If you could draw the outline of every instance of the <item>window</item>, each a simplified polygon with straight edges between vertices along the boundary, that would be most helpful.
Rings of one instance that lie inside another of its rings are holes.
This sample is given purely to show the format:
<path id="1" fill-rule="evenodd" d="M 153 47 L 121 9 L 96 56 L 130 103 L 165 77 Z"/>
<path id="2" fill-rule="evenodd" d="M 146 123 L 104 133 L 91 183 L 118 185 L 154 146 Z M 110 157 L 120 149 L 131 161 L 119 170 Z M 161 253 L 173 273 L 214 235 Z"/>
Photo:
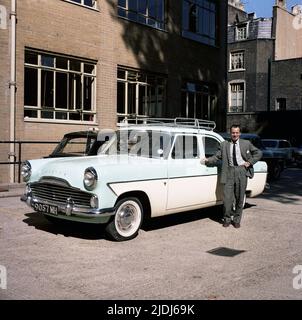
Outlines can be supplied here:
<path id="1" fill-rule="evenodd" d="M 140 23 L 159 29 L 165 29 L 165 0 L 118 0 L 118 16 Z"/>
<path id="2" fill-rule="evenodd" d="M 95 63 L 62 56 L 48 54 L 32 50 L 25 50 L 24 85 L 24 117 L 28 118 L 60 120 L 84 121 L 95 122 L 95 93 L 96 67 Z"/>
<path id="3" fill-rule="evenodd" d="M 243 70 L 245 67 L 244 53 L 243 51 L 240 51 L 236 52 L 232 52 L 230 55 L 230 70 L 234 71 L 235 70 Z"/>
<path id="4" fill-rule="evenodd" d="M 180 116 L 187 118 L 193 118 L 210 120 L 210 119 L 214 112 L 216 104 L 216 90 L 214 85 L 206 83 L 197 83 L 185 82 L 182 87 L 181 102 L 181 111 Z"/>
<path id="5" fill-rule="evenodd" d="M 183 0 L 183 36 L 191 39 L 197 41 L 207 44 L 212 45 L 217 45 L 217 26 L 218 22 L 217 15 L 217 5 L 215 0 Z"/>
<path id="6" fill-rule="evenodd" d="M 244 96 L 245 86 L 244 82 L 240 83 L 234 83 L 230 84 L 230 101 L 229 112 L 243 112 L 244 102 Z"/>
<path id="7" fill-rule="evenodd" d="M 217 140 L 211 137 L 207 137 L 207 135 L 204 139 L 204 145 L 205 153 L 205 157 L 209 157 L 213 156 L 217 152 L 220 145 L 220 142 Z"/>
<path id="8" fill-rule="evenodd" d="M 194 159 L 198 157 L 199 156 L 198 147 L 198 141 L 196 136 L 184 135 L 182 136 L 177 136 L 174 145 L 171 155 L 173 159 Z"/>
<path id="9" fill-rule="evenodd" d="M 165 96 L 166 80 L 164 77 L 152 74 L 143 73 L 139 71 L 122 68 L 118 68 L 117 77 L 117 110 L 119 121 L 126 117 L 136 116 L 157 117 L 162 117 L 165 106 Z"/>
<path id="10" fill-rule="evenodd" d="M 277 98 L 276 101 L 276 111 L 286 111 L 286 98 Z"/>
<path id="11" fill-rule="evenodd" d="M 235 30 L 236 30 L 236 39 L 237 41 L 246 40 L 248 37 L 248 25 L 246 24 L 242 25 L 238 25 Z"/>
<path id="12" fill-rule="evenodd" d="M 97 6 L 97 0 L 65 0 L 65 1 L 77 3 L 77 4 L 93 8 L 96 8 Z"/>

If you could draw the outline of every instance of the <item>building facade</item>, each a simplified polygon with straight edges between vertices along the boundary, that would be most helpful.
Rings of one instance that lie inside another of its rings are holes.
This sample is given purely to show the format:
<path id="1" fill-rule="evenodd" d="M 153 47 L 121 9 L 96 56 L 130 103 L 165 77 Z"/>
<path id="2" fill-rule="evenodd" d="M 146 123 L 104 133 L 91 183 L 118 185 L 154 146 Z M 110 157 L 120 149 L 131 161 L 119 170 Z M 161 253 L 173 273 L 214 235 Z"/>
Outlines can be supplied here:
<path id="1" fill-rule="evenodd" d="M 117 123 L 124 118 L 136 115 L 151 117 L 192 117 L 215 120 L 219 129 L 225 128 L 226 81 L 226 57 L 227 1 L 207 0 L 200 1 L 194 0 L 173 1 L 169 0 L 21 0 L 2 0 L 1 4 L 0 55 L 5 58 L 0 60 L 0 136 L 2 141 L 50 141 L 58 141 L 66 132 L 82 130 L 93 127 L 104 128 L 115 128 Z M 29 145 L 22 145 L 22 159 L 46 156 L 55 145 Z M 18 159 L 18 148 L 8 144 L 0 144 L 0 162 Z M 0 183 L 16 181 L 16 172 L 12 173 L 6 165 L 0 165 Z M 15 60 L 15 78 L 10 74 Z M 13 17 L 17 17 L 15 26 Z M 16 49 L 12 49 L 15 41 Z"/>
<path id="2" fill-rule="evenodd" d="M 240 7 L 236 4 L 229 4 L 228 39 L 228 93 L 227 116 L 227 127 L 233 123 L 240 123 L 244 131 L 251 132 L 256 132 L 264 136 L 288 138 L 297 139 L 298 133 L 295 125 L 297 118 L 301 120 L 302 109 L 301 102 L 302 92 L 301 88 L 302 82 L 302 50 L 301 46 L 302 38 L 301 6 L 297 5 L 288 12 L 285 1 L 276 0 L 272 18 L 256 18 L 254 13 L 248 14 Z M 277 131 L 274 127 L 276 121 L 283 124 Z M 271 114 L 277 111 L 279 114 Z M 285 122 L 281 119 L 289 119 Z M 285 116 L 283 112 L 288 112 Z"/>

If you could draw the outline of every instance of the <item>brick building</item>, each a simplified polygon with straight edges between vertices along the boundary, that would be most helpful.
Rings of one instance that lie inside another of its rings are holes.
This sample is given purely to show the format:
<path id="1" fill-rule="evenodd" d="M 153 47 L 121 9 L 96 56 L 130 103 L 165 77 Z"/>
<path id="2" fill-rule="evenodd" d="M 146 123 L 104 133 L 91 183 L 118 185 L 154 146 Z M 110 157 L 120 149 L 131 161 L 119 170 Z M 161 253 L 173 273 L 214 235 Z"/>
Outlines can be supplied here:
<path id="1" fill-rule="evenodd" d="M 91 127 L 114 128 L 119 120 L 130 115 L 139 115 L 155 117 L 194 117 L 215 120 L 219 129 L 225 129 L 226 79 L 226 49 L 227 1 L 207 0 L 200 1 L 194 0 L 173 1 L 169 0 L 147 0 L 141 1 L 121 0 L 1 0 L 0 55 L 0 140 L 34 140 L 57 141 L 67 132 L 87 129 Z M 39 157 L 47 155 L 54 145 L 27 145 L 22 148 L 22 159 Z M 10 145 L 0 144 L 0 162 L 8 161 L 8 154 L 19 156 L 17 150 Z M 8 167 L 0 164 L 0 183 L 17 181 Z M 14 17 L 16 17 L 16 37 L 14 41 Z M 16 72 L 11 71 L 14 59 Z M 16 39 L 16 51 L 12 50 Z M 16 8 L 12 7 L 16 2 Z"/>
<path id="2" fill-rule="evenodd" d="M 245 132 L 256 132 L 264 136 L 293 139 L 293 143 L 298 140 L 300 135 L 298 129 L 302 119 L 302 9 L 301 5 L 296 5 L 289 11 L 284 0 L 276 0 L 273 10 L 272 18 L 257 18 L 253 12 L 249 14 L 244 11 L 240 1 L 236 1 L 232 5 L 229 0 L 228 33 L 228 87 L 227 126 L 235 122 L 241 124 Z"/>

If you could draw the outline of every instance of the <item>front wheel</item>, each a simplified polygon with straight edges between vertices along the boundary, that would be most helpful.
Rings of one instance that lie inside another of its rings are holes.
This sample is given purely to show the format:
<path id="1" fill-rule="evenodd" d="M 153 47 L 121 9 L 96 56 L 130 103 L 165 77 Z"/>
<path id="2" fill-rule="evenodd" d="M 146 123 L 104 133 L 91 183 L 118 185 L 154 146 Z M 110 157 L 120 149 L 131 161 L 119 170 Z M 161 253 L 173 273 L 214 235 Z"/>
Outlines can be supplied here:
<path id="1" fill-rule="evenodd" d="M 116 206 L 115 214 L 111 220 L 106 227 L 106 231 L 109 236 L 113 239 L 117 241 L 123 241 L 132 239 L 137 236 L 139 230 L 143 220 L 143 210 L 142 205 L 139 199 L 134 197 L 130 197 L 119 200 Z"/>

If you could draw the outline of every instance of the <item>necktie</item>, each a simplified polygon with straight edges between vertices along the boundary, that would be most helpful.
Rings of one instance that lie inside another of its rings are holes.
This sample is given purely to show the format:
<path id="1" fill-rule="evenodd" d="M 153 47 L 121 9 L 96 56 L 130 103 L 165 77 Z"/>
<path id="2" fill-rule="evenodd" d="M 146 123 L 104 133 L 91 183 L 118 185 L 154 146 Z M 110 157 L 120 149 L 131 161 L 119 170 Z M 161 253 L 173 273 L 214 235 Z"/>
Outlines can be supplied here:
<path id="1" fill-rule="evenodd" d="M 233 143 L 233 164 L 234 166 L 238 166 L 238 163 L 236 157 L 236 143 Z"/>

